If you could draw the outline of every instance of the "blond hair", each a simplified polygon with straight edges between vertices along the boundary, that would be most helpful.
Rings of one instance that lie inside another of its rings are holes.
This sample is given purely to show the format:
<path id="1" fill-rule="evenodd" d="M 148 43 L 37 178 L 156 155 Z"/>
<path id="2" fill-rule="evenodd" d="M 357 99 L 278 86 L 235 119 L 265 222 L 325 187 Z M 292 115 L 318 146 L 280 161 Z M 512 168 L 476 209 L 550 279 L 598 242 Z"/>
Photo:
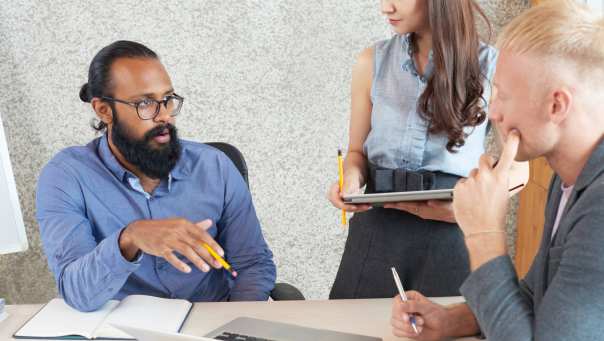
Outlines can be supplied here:
<path id="1" fill-rule="evenodd" d="M 497 45 L 499 49 L 519 54 L 529 54 L 539 58 L 545 63 L 552 61 L 563 63 L 565 67 L 573 66 L 579 77 L 583 77 L 601 84 L 604 83 L 604 18 L 600 15 L 595 14 L 586 7 L 573 0 L 548 0 L 528 10 L 517 17 L 508 24 L 498 38 Z"/>

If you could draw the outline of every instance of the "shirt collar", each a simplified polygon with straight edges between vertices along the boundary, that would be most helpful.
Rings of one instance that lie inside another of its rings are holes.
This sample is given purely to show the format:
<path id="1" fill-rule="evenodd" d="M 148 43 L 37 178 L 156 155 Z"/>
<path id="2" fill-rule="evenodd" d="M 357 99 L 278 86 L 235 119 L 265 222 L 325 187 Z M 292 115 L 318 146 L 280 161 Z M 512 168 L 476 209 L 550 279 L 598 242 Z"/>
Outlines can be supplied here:
<path id="1" fill-rule="evenodd" d="M 433 49 L 429 53 L 429 59 L 423 76 L 420 76 L 415 65 L 413 57 L 415 50 L 413 42 L 413 33 L 407 33 L 401 36 L 402 46 L 405 53 L 404 56 L 405 56 L 402 62 L 402 66 L 403 70 L 409 72 L 416 77 L 420 79 L 424 84 L 430 78 L 433 72 Z"/>
<path id="2" fill-rule="evenodd" d="M 602 138 L 590 156 L 586 164 L 580 174 L 575 184 L 574 189 L 578 191 L 581 190 L 589 185 L 599 176 L 604 172 L 604 138 Z"/>
<path id="3" fill-rule="evenodd" d="M 100 138 L 100 142 L 98 148 L 99 157 L 105 165 L 114 175 L 117 178 L 121 181 L 124 181 L 128 173 L 132 174 L 121 166 L 116 158 L 111 151 L 108 142 L 108 138 L 106 133 Z"/>
<path id="4" fill-rule="evenodd" d="M 184 141 L 180 139 L 181 153 L 180 157 L 170 174 L 170 178 L 176 180 L 182 180 L 187 178 L 191 174 L 190 163 L 191 165 L 190 159 L 190 155 L 186 147 L 186 143 L 182 142 Z"/>

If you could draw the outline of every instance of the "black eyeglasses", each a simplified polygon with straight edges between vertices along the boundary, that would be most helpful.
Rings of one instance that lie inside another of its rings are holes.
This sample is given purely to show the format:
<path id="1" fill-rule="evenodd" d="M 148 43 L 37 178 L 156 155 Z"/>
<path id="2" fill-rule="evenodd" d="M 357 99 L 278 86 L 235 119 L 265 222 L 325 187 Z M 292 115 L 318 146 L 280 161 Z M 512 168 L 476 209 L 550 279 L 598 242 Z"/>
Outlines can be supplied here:
<path id="1" fill-rule="evenodd" d="M 146 98 L 140 101 L 134 102 L 130 102 L 110 97 L 102 96 L 101 98 L 108 101 L 118 102 L 124 104 L 129 105 L 135 108 L 138 116 L 142 120 L 150 120 L 155 118 L 159 113 L 162 104 L 170 116 L 175 116 L 179 114 L 183 104 L 184 98 L 176 94 L 166 96 L 163 100 L 157 100 L 149 98 Z"/>

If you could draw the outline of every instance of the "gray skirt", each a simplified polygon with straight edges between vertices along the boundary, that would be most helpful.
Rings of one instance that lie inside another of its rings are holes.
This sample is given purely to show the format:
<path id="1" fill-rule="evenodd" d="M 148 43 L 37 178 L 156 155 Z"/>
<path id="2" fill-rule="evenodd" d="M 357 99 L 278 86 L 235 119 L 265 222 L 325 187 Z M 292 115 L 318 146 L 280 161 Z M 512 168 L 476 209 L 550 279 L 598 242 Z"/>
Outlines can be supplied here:
<path id="1" fill-rule="evenodd" d="M 373 298 L 382 298 L 393 297 L 398 293 L 390 269 L 393 265 L 397 270 L 406 290 L 416 290 L 427 296 L 435 297 L 442 296 L 460 296 L 459 288 L 470 272 L 469 259 L 462 232 L 457 224 L 424 219 L 403 211 L 376 207 L 364 212 L 356 213 L 349 222 L 349 232 L 341 262 L 330 295 L 330 299 Z M 437 188 L 452 188 L 458 177 L 448 176 L 437 180 Z"/>

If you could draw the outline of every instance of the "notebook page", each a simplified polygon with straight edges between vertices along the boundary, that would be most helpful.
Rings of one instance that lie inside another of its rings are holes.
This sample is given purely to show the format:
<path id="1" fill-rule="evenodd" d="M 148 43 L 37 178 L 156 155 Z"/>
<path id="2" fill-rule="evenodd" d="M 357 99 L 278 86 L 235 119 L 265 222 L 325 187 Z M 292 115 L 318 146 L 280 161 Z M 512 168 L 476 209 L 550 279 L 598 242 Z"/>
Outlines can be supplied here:
<path id="1" fill-rule="evenodd" d="M 80 312 L 66 304 L 63 299 L 55 298 L 46 305 L 29 321 L 15 334 L 16 336 L 37 337 L 42 338 L 55 337 L 59 337 L 71 335 L 78 335 L 91 339 L 94 331 L 118 304 L 118 301 L 109 301 L 99 310 L 92 312 Z"/>
<path id="2" fill-rule="evenodd" d="M 177 333 L 187 316 L 192 304 L 186 300 L 174 299 L 168 299 L 142 295 L 131 295 L 123 299 L 120 303 L 107 317 L 93 335 L 98 338 L 108 337 L 117 338 L 133 338 L 118 329 L 111 326 L 111 324 L 130 326 L 137 328 Z"/>

